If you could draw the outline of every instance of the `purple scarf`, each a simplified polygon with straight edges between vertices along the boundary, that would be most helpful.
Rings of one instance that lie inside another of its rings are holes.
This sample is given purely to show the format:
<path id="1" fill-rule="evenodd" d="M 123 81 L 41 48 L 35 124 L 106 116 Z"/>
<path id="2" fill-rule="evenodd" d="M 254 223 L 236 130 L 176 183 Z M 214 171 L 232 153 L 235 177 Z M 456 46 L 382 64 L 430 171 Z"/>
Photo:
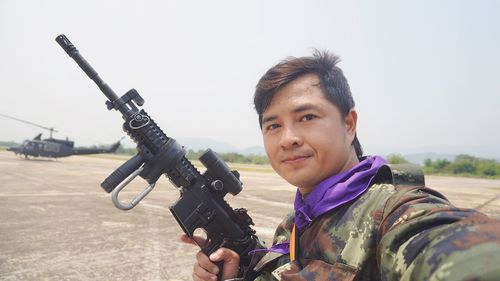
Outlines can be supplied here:
<path id="1" fill-rule="evenodd" d="M 372 179 L 380 167 L 387 163 L 382 157 L 376 156 L 369 156 L 353 167 L 348 171 L 334 175 L 324 180 L 316 186 L 310 194 L 306 198 L 305 203 L 302 198 L 302 194 L 297 190 L 294 204 L 295 214 L 294 221 L 298 231 L 305 229 L 314 219 L 331 210 L 358 197 L 369 187 Z M 284 254 L 288 254 L 290 241 L 286 241 L 272 246 L 268 251 L 276 252 Z"/>

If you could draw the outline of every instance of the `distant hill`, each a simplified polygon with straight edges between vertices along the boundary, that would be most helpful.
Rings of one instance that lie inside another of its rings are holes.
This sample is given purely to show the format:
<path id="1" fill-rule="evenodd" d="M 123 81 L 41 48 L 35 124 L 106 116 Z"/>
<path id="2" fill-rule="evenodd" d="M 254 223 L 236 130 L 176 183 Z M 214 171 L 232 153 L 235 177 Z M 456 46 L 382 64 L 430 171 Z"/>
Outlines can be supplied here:
<path id="1" fill-rule="evenodd" d="M 175 139 L 188 150 L 190 149 L 195 151 L 208 149 L 209 148 L 216 152 L 222 153 L 235 152 L 246 156 L 251 155 L 265 155 L 265 151 L 263 147 L 259 146 L 255 146 L 244 148 L 239 148 L 231 144 L 224 142 L 214 140 L 207 138 L 185 138 L 181 137 Z"/>
<path id="2" fill-rule="evenodd" d="M 239 153 L 245 155 L 266 155 L 265 150 L 263 147 L 259 146 L 251 146 L 253 147 L 249 147 L 242 149 L 241 149 Z"/>
<path id="3" fill-rule="evenodd" d="M 379 155 L 386 156 L 390 154 L 398 154 L 403 156 L 407 160 L 412 163 L 419 164 L 423 164 L 425 159 L 428 158 L 432 160 L 443 159 L 450 160 L 450 161 L 454 160 L 457 155 L 464 154 L 484 159 L 493 159 L 500 163 L 500 145 L 464 146 L 453 146 L 427 146 L 408 148 L 402 147 L 380 146 L 370 146 L 364 147 L 365 152 L 370 155 Z"/>

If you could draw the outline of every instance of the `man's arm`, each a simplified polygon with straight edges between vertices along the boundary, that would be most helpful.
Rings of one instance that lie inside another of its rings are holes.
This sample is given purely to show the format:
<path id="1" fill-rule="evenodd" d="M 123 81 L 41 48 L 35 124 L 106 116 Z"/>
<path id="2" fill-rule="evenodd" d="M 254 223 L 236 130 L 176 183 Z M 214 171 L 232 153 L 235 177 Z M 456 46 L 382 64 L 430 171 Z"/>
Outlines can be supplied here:
<path id="1" fill-rule="evenodd" d="M 402 187 L 386 204 L 383 220 L 380 227 L 380 241 L 377 251 L 377 258 L 382 278 L 388 280 L 498 280 L 500 273 L 500 221 L 490 218 L 475 210 L 454 207 L 438 193 L 426 188 L 408 188 Z"/>

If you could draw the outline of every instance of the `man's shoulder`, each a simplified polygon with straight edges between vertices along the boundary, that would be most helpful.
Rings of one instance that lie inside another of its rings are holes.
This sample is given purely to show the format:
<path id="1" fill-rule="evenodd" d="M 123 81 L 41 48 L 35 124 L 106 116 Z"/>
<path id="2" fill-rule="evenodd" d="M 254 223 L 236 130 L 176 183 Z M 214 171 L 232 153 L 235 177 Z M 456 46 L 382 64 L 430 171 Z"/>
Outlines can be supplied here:
<path id="1" fill-rule="evenodd" d="M 436 198 L 435 202 L 449 204 L 445 196 L 434 190 L 425 186 L 425 180 L 423 172 L 419 166 L 411 164 L 389 164 L 381 167 L 371 181 L 369 188 L 359 197 L 349 204 L 349 208 L 346 212 L 368 213 L 369 212 L 374 214 L 378 217 L 383 216 L 398 206 L 407 202 L 422 197 L 427 197 Z M 358 210 L 365 210 L 361 212 Z"/>
<path id="2" fill-rule="evenodd" d="M 425 186 L 425 179 L 423 171 L 420 166 L 413 164 L 386 164 L 380 167 L 372 179 L 371 184 L 383 183 L 390 184 L 394 186 Z"/>

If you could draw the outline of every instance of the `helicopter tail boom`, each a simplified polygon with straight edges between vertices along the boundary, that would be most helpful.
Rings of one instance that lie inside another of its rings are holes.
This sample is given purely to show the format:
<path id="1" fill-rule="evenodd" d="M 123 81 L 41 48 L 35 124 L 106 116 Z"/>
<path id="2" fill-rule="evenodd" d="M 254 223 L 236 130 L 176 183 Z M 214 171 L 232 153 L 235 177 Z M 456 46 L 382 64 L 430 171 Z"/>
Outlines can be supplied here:
<path id="1" fill-rule="evenodd" d="M 113 153 L 119 148 L 120 144 L 120 142 L 118 141 L 108 148 L 76 148 L 74 149 L 72 154 L 75 155 L 98 154 L 103 153 Z"/>

